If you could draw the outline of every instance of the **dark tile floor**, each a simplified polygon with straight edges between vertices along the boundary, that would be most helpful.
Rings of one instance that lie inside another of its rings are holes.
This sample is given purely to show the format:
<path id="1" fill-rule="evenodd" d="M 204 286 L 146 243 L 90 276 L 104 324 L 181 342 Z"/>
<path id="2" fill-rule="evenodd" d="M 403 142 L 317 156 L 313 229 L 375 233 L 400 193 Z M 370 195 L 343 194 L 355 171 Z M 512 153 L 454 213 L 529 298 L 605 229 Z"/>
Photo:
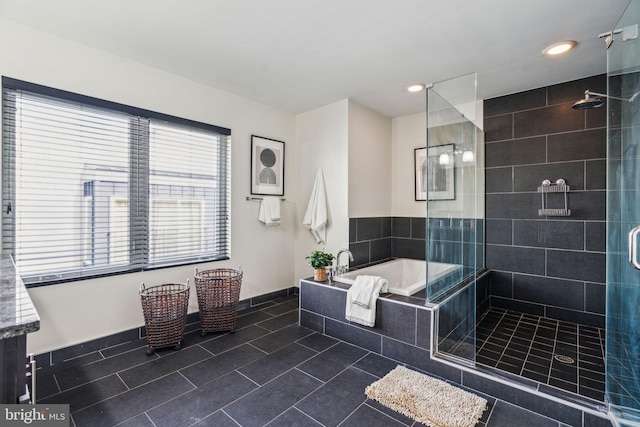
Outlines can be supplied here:
<path id="1" fill-rule="evenodd" d="M 383 376 L 396 366 L 396 362 L 363 349 L 298 326 L 298 300 L 295 296 L 273 301 L 240 312 L 236 333 L 210 334 L 201 338 L 197 324 L 189 325 L 182 350 L 161 350 L 147 357 L 144 339 L 103 349 L 63 363 L 40 369 L 38 373 L 38 403 L 70 403 L 73 426 L 263 426 L 405 426 L 422 425 L 365 397 L 364 388 Z M 490 403 L 478 425 L 494 427 L 509 426 L 560 426 L 557 422 L 484 395 Z"/>
<path id="2" fill-rule="evenodd" d="M 484 365 L 528 378 L 541 383 L 603 402 L 605 387 L 605 364 L 604 360 L 605 338 L 604 331 L 598 328 L 560 321 L 543 317 L 499 309 L 492 308 L 480 318 L 476 334 L 477 340 L 477 362 Z"/>

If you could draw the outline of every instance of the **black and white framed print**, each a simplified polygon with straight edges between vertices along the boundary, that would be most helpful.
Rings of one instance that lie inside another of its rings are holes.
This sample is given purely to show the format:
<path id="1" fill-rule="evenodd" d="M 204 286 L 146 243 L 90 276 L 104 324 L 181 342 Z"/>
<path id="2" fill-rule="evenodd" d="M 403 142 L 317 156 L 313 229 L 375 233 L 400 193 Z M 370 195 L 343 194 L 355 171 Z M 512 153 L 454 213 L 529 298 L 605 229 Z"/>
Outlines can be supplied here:
<path id="1" fill-rule="evenodd" d="M 414 149 L 414 165 L 415 187 L 415 201 L 427 201 L 427 184 L 426 180 L 427 176 L 427 150 L 425 146 L 424 148 L 418 148 Z"/>
<path id="2" fill-rule="evenodd" d="M 455 173 L 454 144 L 441 145 L 428 147 L 428 155 L 423 170 L 426 169 L 426 175 L 423 179 L 426 189 L 428 200 L 455 200 Z"/>
<path id="3" fill-rule="evenodd" d="M 251 139 L 251 194 L 260 195 L 265 195 L 284 196 L 284 142 L 258 136 L 252 134 Z"/>

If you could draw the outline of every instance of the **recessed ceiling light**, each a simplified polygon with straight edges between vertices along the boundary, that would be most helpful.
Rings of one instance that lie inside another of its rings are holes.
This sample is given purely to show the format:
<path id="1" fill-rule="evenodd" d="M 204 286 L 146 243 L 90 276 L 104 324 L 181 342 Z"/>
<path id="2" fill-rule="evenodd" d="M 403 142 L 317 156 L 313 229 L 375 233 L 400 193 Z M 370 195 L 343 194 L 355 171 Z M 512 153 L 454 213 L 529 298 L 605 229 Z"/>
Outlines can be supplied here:
<path id="1" fill-rule="evenodd" d="M 416 83 L 418 84 L 412 84 L 407 87 L 407 90 L 410 92 L 419 92 L 425 89 L 425 85 L 421 83 Z"/>
<path id="2" fill-rule="evenodd" d="M 542 53 L 549 55 L 556 55 L 561 54 L 575 47 L 576 43 L 577 42 L 569 40 L 570 41 L 564 41 L 553 44 L 544 49 Z"/>

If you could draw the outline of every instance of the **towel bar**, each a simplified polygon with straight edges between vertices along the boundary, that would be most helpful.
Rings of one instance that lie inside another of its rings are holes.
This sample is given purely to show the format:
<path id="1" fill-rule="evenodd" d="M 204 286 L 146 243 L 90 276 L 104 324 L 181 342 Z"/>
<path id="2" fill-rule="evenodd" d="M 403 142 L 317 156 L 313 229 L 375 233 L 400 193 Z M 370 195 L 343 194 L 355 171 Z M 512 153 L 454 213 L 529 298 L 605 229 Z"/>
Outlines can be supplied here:
<path id="1" fill-rule="evenodd" d="M 262 197 L 246 196 L 246 200 L 248 201 L 263 200 L 263 198 Z M 287 200 L 283 197 L 280 197 L 281 202 Z"/>

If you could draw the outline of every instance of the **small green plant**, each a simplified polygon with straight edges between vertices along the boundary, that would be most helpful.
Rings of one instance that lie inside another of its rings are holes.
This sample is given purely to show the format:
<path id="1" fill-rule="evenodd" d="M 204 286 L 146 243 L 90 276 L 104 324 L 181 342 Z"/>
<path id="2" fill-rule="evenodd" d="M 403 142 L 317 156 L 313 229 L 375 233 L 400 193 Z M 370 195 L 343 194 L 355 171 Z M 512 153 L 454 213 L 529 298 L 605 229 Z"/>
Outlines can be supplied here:
<path id="1" fill-rule="evenodd" d="M 335 258 L 333 254 L 321 251 L 313 251 L 311 255 L 304 258 L 309 260 L 309 264 L 312 268 L 317 269 L 324 268 L 332 265 L 332 262 Z"/>

